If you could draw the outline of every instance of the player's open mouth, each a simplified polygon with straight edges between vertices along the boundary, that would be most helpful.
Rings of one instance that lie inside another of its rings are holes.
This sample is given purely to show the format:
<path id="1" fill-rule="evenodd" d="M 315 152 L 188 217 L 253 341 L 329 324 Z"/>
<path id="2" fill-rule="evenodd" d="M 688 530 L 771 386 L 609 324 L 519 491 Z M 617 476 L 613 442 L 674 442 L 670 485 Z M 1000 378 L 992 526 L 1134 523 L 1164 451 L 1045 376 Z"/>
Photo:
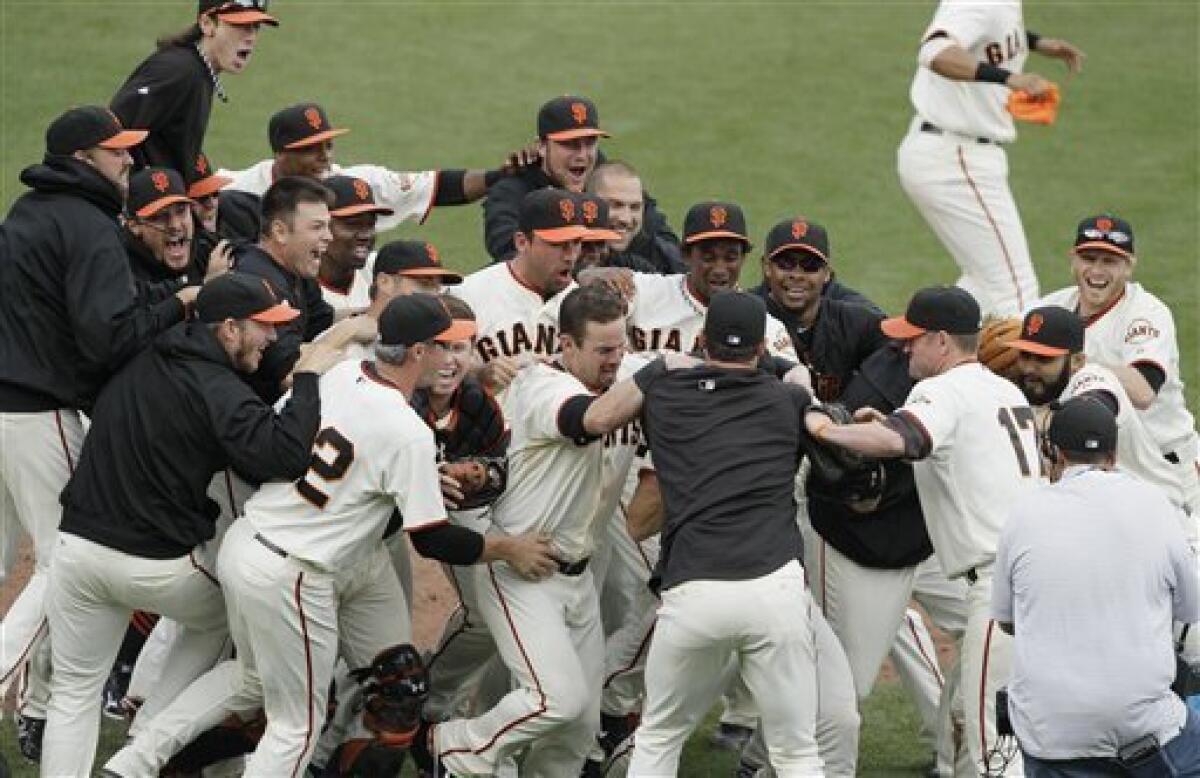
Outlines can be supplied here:
<path id="1" fill-rule="evenodd" d="M 572 178 L 579 180 L 583 180 L 586 176 L 588 168 L 585 164 L 581 166 L 568 166 L 568 172 Z"/>
<path id="2" fill-rule="evenodd" d="M 185 236 L 171 237 L 163 244 L 168 261 L 172 264 L 186 262 L 190 257 L 190 250 L 191 240 Z"/>
<path id="3" fill-rule="evenodd" d="M 246 48 L 238 49 L 235 53 L 235 64 L 243 68 L 251 56 L 254 49 L 251 46 Z"/>

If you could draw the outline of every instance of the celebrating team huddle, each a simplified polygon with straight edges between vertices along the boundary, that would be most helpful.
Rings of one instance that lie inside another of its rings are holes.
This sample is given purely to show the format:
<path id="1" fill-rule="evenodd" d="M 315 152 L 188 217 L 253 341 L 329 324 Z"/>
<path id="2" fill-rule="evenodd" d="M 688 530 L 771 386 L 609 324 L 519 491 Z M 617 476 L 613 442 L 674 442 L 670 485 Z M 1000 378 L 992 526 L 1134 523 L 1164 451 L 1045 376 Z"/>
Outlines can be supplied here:
<path id="1" fill-rule="evenodd" d="M 704 198 L 687 209 L 677 235 L 633 163 L 604 157 L 599 106 L 583 95 L 552 97 L 535 112 L 536 141 L 504 155 L 498 168 L 412 171 L 334 162 L 334 139 L 348 133 L 315 101 L 280 108 L 266 127 L 271 157 L 241 170 L 215 167 L 202 150 L 211 106 L 276 21 L 264 0 L 200 0 L 194 23 L 137 66 L 107 106 L 72 107 L 49 123 L 43 161 L 20 174 L 25 186 L 0 229 L 0 498 L 31 542 L 37 565 L 0 624 L 0 694 L 16 690 L 19 751 L 46 776 L 397 776 L 409 761 L 421 776 L 678 776 L 683 746 L 720 699 L 715 745 L 737 751 L 736 776 L 856 776 L 863 703 L 888 657 L 918 709 L 934 776 L 1200 775 L 1199 650 L 1200 443 L 1186 401 L 1172 311 L 1137 281 L 1134 226 L 1111 212 L 1066 221 L 1073 284 L 1043 297 L 1006 174 L 1015 120 L 1053 121 L 1059 87 L 1022 67 L 1035 52 L 1080 71 L 1085 56 L 1074 45 L 1026 29 L 1020 2 L 942 1 L 920 41 L 909 131 L 896 152 L 900 185 L 962 271 L 957 282 L 914 289 L 903 315 L 891 316 L 835 273 L 835 237 L 796 204 L 757 241 L 738 202 Z M 481 199 L 488 266 L 463 276 L 425 239 L 378 241 L 379 232 Z M 413 647 L 414 554 L 438 562 L 459 602 L 430 652 Z M 1117 562 L 1071 545 L 1094 515 L 1099 548 L 1129 555 L 1128 581 L 1104 573 Z M 129 727 L 123 747 L 96 766 L 102 714 Z M 942 668 L 930 625 L 953 643 L 954 666 Z M 1081 654 L 1080 672 L 1114 681 L 1095 695 L 1071 672 Z M 762 284 L 743 289 L 747 261 L 761 267 Z"/>

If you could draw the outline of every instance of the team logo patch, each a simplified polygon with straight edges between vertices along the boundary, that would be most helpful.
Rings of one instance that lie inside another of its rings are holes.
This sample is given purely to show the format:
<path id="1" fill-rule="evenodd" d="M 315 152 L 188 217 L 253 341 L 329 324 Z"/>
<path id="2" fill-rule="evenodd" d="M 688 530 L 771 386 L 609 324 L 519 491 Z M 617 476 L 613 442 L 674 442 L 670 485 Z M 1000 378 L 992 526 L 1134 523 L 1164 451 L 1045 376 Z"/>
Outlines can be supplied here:
<path id="1" fill-rule="evenodd" d="M 425 250 L 428 257 L 431 262 L 436 265 L 440 265 L 440 257 L 438 251 L 435 246 L 430 243 L 425 243 Z"/>
<path id="2" fill-rule="evenodd" d="M 563 199 L 558 202 L 561 219 L 566 222 L 572 222 L 575 218 L 575 205 L 573 201 L 568 199 Z"/>
<path id="3" fill-rule="evenodd" d="M 1096 220 L 1096 225 L 1097 229 L 1107 232 L 1113 229 L 1114 225 L 1113 220 L 1103 217 Z"/>
<path id="4" fill-rule="evenodd" d="M 576 124 L 582 126 L 586 124 L 588 119 L 588 112 L 587 107 L 584 103 L 578 102 L 571 103 L 570 109 L 572 117 Z"/>
<path id="5" fill-rule="evenodd" d="M 358 199 L 362 201 L 366 201 L 370 199 L 371 191 L 368 183 L 361 179 L 355 179 L 353 183 L 354 192 Z"/>
<path id="6" fill-rule="evenodd" d="M 597 221 L 599 214 L 599 208 L 597 203 L 589 200 L 584 202 L 582 205 L 583 218 L 589 225 Z"/>
<path id="7" fill-rule="evenodd" d="M 1034 314 L 1028 318 L 1026 325 L 1026 335 L 1035 335 L 1043 328 L 1044 320 L 1041 314 Z"/>
<path id="8" fill-rule="evenodd" d="M 808 226 L 806 222 L 802 220 L 797 220 L 792 223 L 791 232 L 792 237 L 797 240 L 802 239 L 808 233 Z"/>
<path id="9" fill-rule="evenodd" d="M 304 112 L 304 116 L 309 125 L 314 129 L 320 129 L 323 125 L 321 114 L 316 107 L 309 107 Z"/>
<path id="10" fill-rule="evenodd" d="M 1142 344 L 1158 338 L 1160 335 L 1160 331 L 1152 325 L 1150 321 L 1144 318 L 1139 318 L 1132 321 L 1128 326 L 1124 340 L 1126 344 Z"/>
<path id="11" fill-rule="evenodd" d="M 720 228 L 726 224 L 728 219 L 728 214 L 726 208 L 719 206 L 715 206 L 710 209 L 709 216 L 711 225 L 716 228 Z"/>
<path id="12" fill-rule="evenodd" d="M 152 183 L 156 190 L 162 193 L 167 192 L 170 186 L 170 181 L 166 173 L 158 171 L 151 175 Z"/>

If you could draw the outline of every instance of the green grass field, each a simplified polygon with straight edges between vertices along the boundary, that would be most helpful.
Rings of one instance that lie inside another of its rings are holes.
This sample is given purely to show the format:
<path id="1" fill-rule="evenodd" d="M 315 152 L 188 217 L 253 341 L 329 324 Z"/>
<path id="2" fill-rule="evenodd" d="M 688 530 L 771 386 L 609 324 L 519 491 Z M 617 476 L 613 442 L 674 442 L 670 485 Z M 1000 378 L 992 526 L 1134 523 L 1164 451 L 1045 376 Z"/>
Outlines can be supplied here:
<path id="1" fill-rule="evenodd" d="M 577 91 L 597 100 L 604 126 L 614 134 L 604 151 L 634 163 L 676 228 L 692 201 L 720 196 L 743 204 L 758 240 L 776 220 L 800 212 L 830 228 L 838 275 L 891 310 L 901 309 L 914 288 L 955 279 L 958 271 L 898 188 L 893 155 L 912 114 L 906 98 L 918 39 L 934 10 L 933 0 L 705 2 L 399 2 L 391 0 L 281 0 L 273 7 L 284 26 L 265 32 L 247 74 L 225 80 L 231 103 L 215 105 L 206 150 L 218 166 L 241 168 L 267 156 L 266 121 L 275 110 L 299 100 L 320 100 L 338 125 L 354 129 L 338 145 L 339 162 L 375 162 L 399 169 L 490 166 L 532 138 L 536 108 L 551 95 Z M 1060 122 L 1053 128 L 1025 128 L 1009 156 L 1013 184 L 1044 291 L 1068 282 L 1067 250 L 1078 218 L 1110 208 L 1134 222 L 1140 256 L 1137 277 L 1174 310 L 1190 399 L 1198 398 L 1197 321 L 1200 178 L 1200 7 L 1194 2 L 1027 2 L 1028 27 L 1074 41 L 1090 55 L 1084 73 L 1067 86 Z M 0 200 L 5 206 L 22 191 L 18 171 L 40 157 L 47 122 L 70 104 L 105 102 L 160 34 L 186 25 L 193 1 L 0 0 Z M 862 775 L 915 775 L 928 756 L 915 744 L 916 718 L 896 686 L 879 688 L 864 712 Z M 485 262 L 479 208 L 438 210 L 424 228 L 402 228 L 436 242 L 450 266 L 469 271 Z M 687 776 L 729 775 L 729 761 L 696 741 L 688 750 Z M 1033 56 L 1029 67 L 1060 80 L 1060 66 Z M 0 751 L 12 754 L 12 723 L 0 726 Z M 757 281 L 757 263 L 748 263 L 742 282 Z"/>

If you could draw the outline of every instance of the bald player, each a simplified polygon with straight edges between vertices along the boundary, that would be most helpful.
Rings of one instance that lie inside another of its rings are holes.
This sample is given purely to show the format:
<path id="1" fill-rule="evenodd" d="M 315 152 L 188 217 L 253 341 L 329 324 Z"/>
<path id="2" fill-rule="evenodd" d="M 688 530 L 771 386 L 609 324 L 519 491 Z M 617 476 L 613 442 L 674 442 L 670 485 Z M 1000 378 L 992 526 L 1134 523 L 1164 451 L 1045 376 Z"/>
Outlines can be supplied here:
<path id="1" fill-rule="evenodd" d="M 1004 109 L 1011 90 L 1040 95 L 1052 86 L 1040 75 L 1022 72 L 1030 50 L 1065 62 L 1073 75 L 1080 70 L 1085 55 L 1068 42 L 1041 36 L 1025 29 L 1020 0 L 986 3 L 969 0 L 942 0 L 922 38 L 910 96 L 915 115 L 896 156 L 901 186 L 963 272 L 957 283 L 977 297 L 984 312 L 1012 316 L 1035 302 L 1039 286 L 1016 205 L 1008 184 L 1008 161 L 1003 145 L 1014 141 L 1017 135 L 1012 116 Z"/>
<path id="2" fill-rule="evenodd" d="M 805 420 L 810 433 L 820 441 L 878 458 L 904 458 L 913 462 L 913 473 L 934 550 L 947 577 L 966 579 L 966 629 L 958 644 L 965 725 L 963 734 L 976 775 L 1022 775 L 1019 757 L 1001 758 L 997 744 L 995 692 L 1009 680 L 1012 640 L 991 619 L 991 585 L 998 538 L 1013 503 L 1036 486 L 1041 473 L 1034 413 L 1019 389 L 980 365 L 975 357 L 982 314 L 976 301 L 960 287 L 925 288 L 913 296 L 904 316 L 885 320 L 881 325 L 886 335 L 904 343 L 910 358 L 910 374 L 917 382 L 902 407 L 889 415 L 859 411 L 865 422 L 838 427 L 826 416 L 809 413 Z"/>

